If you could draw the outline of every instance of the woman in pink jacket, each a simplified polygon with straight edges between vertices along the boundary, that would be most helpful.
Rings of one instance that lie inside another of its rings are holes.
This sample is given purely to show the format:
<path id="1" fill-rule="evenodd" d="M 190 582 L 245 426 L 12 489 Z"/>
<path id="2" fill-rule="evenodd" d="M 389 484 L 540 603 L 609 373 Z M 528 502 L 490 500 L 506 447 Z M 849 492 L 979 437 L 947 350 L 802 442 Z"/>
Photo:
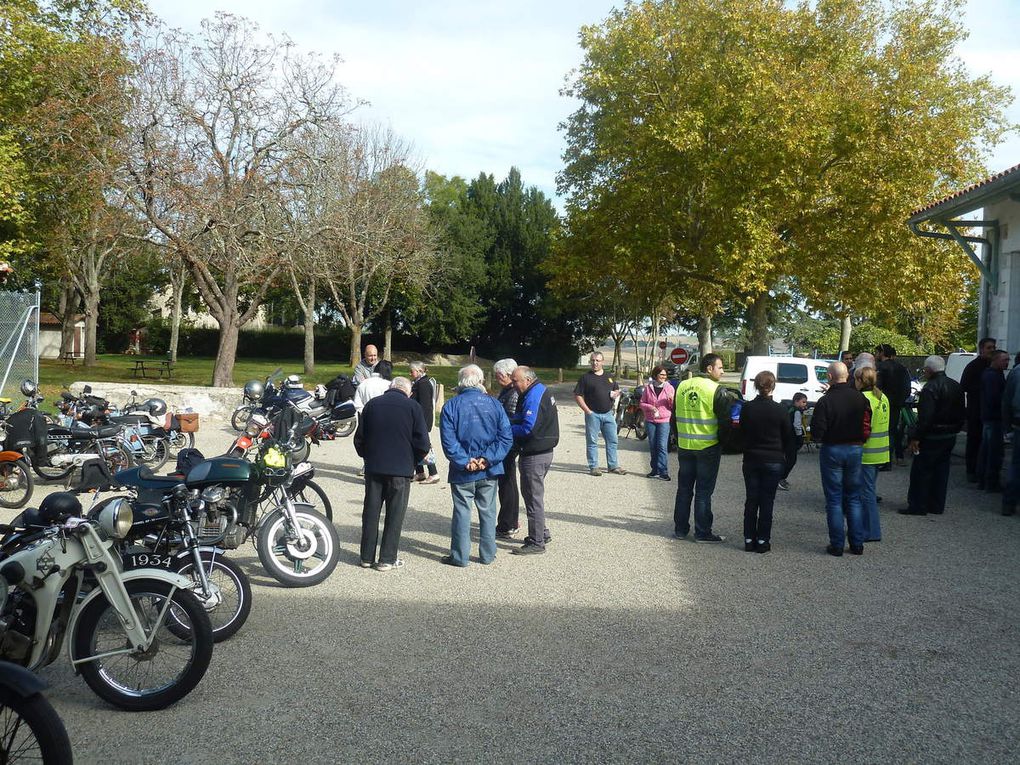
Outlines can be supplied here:
<path id="1" fill-rule="evenodd" d="M 646 477 L 667 481 L 671 480 L 668 474 L 667 453 L 668 436 L 675 392 L 674 388 L 668 381 L 668 374 L 662 365 L 653 368 L 650 382 L 644 388 L 640 402 L 647 426 L 648 438 L 651 454 L 651 471 Z"/>

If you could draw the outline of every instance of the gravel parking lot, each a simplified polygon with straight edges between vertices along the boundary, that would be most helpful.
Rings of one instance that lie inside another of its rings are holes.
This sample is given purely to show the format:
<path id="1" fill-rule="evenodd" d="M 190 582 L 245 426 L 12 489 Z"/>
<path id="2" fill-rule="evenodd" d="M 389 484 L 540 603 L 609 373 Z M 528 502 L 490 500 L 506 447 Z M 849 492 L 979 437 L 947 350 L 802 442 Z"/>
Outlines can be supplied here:
<path id="1" fill-rule="evenodd" d="M 647 443 L 621 438 L 621 463 L 632 475 L 586 475 L 582 417 L 564 388 L 560 401 L 561 440 L 547 484 L 548 523 L 554 538 L 545 556 L 513 557 L 503 541 L 495 565 L 455 569 L 438 562 L 448 552 L 451 503 L 443 463 L 441 485 L 413 487 L 402 547 L 405 568 L 386 574 L 357 567 L 362 489 L 351 438 L 312 451 L 317 477 L 330 494 L 343 546 L 341 565 L 326 583 L 310 589 L 284 589 L 263 573 L 251 545 L 233 553 L 253 577 L 254 599 L 250 620 L 235 637 L 217 646 L 209 672 L 191 696 L 164 712 L 131 715 L 106 706 L 73 674 L 65 657 L 42 671 L 81 763 L 670 762 L 1014 762 L 1018 745 L 1020 519 L 999 516 L 998 498 L 967 488 L 955 459 L 947 515 L 911 518 L 894 513 L 905 497 L 908 469 L 881 474 L 883 542 L 869 544 L 864 557 L 829 558 L 815 452 L 802 453 L 788 492 L 779 496 L 771 554 L 744 554 L 741 535 L 743 490 L 739 457 L 724 457 L 714 504 L 717 532 L 729 537 L 724 545 L 702 545 L 670 538 L 674 483 L 647 480 Z M 204 422 L 198 446 L 209 455 L 224 451 L 233 435 L 224 423 Z"/>

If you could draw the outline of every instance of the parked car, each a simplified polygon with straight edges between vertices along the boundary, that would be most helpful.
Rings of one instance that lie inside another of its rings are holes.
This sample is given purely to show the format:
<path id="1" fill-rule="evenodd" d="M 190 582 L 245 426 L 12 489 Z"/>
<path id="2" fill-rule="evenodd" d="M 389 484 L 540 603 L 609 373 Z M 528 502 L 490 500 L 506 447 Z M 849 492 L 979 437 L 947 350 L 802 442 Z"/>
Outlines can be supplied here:
<path id="1" fill-rule="evenodd" d="M 740 392 L 746 401 L 756 396 L 753 380 L 760 371 L 772 371 L 776 377 L 776 387 L 773 395 L 774 401 L 791 402 L 794 394 L 800 391 L 806 395 L 810 406 L 814 405 L 825 391 L 828 382 L 827 367 L 831 360 L 775 356 L 747 356 L 740 378 Z"/>
<path id="2" fill-rule="evenodd" d="M 946 362 L 946 368 L 945 372 L 948 377 L 958 382 L 960 381 L 963 371 L 969 362 L 977 357 L 978 353 L 968 352 L 957 352 L 948 354 Z"/>

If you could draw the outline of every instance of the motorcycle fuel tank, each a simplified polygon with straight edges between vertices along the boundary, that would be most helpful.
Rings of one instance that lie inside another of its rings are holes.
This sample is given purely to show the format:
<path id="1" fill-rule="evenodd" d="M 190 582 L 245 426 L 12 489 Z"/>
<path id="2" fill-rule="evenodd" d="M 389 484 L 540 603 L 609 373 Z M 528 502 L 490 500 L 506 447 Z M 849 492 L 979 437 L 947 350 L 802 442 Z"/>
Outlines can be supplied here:
<path id="1" fill-rule="evenodd" d="M 239 484 L 246 483 L 250 476 L 251 465 L 244 459 L 225 457 L 206 459 L 193 468 L 186 476 L 185 483 L 190 488 L 200 488 L 212 484 Z"/>

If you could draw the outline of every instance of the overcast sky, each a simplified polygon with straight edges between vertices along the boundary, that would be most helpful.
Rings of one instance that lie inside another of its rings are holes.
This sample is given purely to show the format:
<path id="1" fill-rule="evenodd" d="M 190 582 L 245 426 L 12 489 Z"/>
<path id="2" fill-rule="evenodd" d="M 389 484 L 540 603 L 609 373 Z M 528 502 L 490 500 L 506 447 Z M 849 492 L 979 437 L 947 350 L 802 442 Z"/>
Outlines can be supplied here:
<path id="1" fill-rule="evenodd" d="M 563 141 L 557 126 L 572 111 L 572 103 L 559 95 L 566 74 L 581 61 L 576 36 L 581 25 L 600 22 L 617 3 L 610 0 L 524 0 L 497 3 L 485 0 L 445 0 L 441 2 L 392 0 L 148 0 L 151 9 L 172 26 L 195 31 L 201 19 L 219 9 L 254 19 L 264 31 L 288 34 L 304 52 L 339 53 L 344 60 L 338 75 L 351 94 L 372 104 L 360 111 L 362 117 L 387 124 L 414 144 L 426 167 L 444 174 L 472 178 L 484 171 L 501 179 L 512 165 L 520 168 L 525 182 L 555 196 L 555 175 L 560 166 Z M 969 0 L 966 21 L 972 33 L 959 52 L 973 73 L 990 73 L 998 84 L 1008 84 L 1020 95 L 1020 0 Z M 995 150 L 988 167 L 993 173 L 1020 162 L 1020 137 L 1013 135 Z M 1014 103 L 1009 117 L 1020 124 L 1020 104 Z"/>

